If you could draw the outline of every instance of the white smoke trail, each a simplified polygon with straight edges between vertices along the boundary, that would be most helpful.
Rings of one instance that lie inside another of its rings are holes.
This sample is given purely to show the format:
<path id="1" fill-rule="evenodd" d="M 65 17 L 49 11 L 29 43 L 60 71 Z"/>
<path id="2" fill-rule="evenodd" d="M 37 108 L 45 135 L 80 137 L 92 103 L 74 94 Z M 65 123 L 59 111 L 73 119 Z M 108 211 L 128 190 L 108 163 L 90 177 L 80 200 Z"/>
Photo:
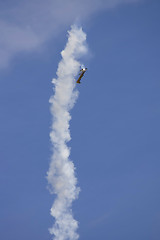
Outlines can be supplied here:
<path id="1" fill-rule="evenodd" d="M 80 68 L 80 62 L 75 60 L 87 52 L 86 41 L 86 35 L 81 29 L 74 25 L 68 33 L 68 41 L 64 50 L 61 52 L 62 58 L 58 66 L 57 75 L 57 79 L 53 79 L 52 82 L 55 88 L 54 87 L 55 94 L 50 98 L 51 108 L 51 113 L 53 117 L 52 129 L 50 134 L 51 142 L 53 146 L 53 153 L 49 169 L 47 176 L 48 181 L 51 187 L 51 192 L 57 195 L 55 200 L 51 209 L 51 214 L 55 219 L 55 223 L 51 229 L 50 228 L 50 233 L 55 235 L 55 240 L 74 240 L 78 239 L 77 229 L 78 225 L 77 221 L 73 217 L 71 207 L 73 200 L 77 199 L 79 192 L 79 188 L 75 185 L 77 184 L 77 180 L 74 173 L 74 166 L 73 162 L 69 160 L 70 150 L 66 143 L 71 139 L 70 135 L 69 126 L 69 122 L 71 117 L 69 112 L 74 105 L 76 100 L 78 96 L 78 91 L 74 90 L 75 86 L 75 78 Z"/>

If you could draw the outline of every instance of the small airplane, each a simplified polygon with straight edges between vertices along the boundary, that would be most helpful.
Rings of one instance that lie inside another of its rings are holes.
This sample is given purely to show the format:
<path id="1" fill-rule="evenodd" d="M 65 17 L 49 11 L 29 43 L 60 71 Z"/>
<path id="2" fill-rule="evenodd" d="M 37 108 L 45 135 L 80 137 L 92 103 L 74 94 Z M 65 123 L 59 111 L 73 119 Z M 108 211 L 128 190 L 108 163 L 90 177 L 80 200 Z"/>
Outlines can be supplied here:
<path id="1" fill-rule="evenodd" d="M 77 83 L 81 84 L 79 83 L 82 83 L 80 81 L 84 74 L 87 70 L 87 68 L 82 68 L 80 71 L 79 75 L 80 75 L 77 81 Z"/>

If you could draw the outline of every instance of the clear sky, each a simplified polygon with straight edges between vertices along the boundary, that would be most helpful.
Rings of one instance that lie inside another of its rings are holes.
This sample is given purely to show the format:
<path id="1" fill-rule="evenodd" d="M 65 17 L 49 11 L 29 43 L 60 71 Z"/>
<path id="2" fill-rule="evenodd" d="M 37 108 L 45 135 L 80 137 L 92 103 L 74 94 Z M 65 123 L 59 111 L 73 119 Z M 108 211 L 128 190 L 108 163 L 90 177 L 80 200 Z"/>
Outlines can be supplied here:
<path id="1" fill-rule="evenodd" d="M 88 69 L 82 80 L 82 84 L 77 86 L 80 93 L 79 98 L 72 112 L 71 129 L 72 141 L 68 144 L 71 148 L 71 158 L 76 168 L 76 174 L 81 191 L 78 199 L 73 204 L 74 217 L 79 221 L 79 229 L 80 239 L 87 240 L 129 240 L 160 240 L 160 234 L 160 145 L 160 93 L 160 33 L 159 29 L 160 19 L 160 0 L 124 0 L 64 1 L 29 1 L 25 3 L 7 0 L 0 2 L 0 29 L 1 33 L 0 42 L 0 107 L 1 111 L 0 118 L 0 204 L 1 208 L 0 221 L 0 239 L 7 240 L 31 239 L 46 240 L 52 239 L 47 229 L 53 224 L 53 219 L 49 212 L 54 198 L 47 189 L 47 181 L 45 177 L 49 166 L 51 151 L 49 136 L 51 121 L 51 116 L 49 108 L 49 98 L 53 93 L 51 81 L 56 75 L 56 69 L 61 58 L 60 53 L 64 48 L 67 39 L 66 32 L 75 21 L 82 24 L 83 29 L 86 33 L 89 53 L 82 61 Z"/>

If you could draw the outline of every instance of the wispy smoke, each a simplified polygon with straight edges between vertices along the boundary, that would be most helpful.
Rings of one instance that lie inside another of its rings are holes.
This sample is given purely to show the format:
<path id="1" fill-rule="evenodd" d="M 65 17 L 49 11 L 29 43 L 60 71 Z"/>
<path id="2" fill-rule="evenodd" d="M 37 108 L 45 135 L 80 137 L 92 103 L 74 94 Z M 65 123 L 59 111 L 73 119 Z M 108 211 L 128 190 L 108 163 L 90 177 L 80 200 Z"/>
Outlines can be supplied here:
<path id="1" fill-rule="evenodd" d="M 59 32 L 63 31 L 65 27 L 77 19 L 79 19 L 83 23 L 86 19 L 90 19 L 93 14 L 98 12 L 102 10 L 113 8 L 121 4 L 125 3 L 144 2 L 144 0 L 83 0 L 79 1 L 73 0 L 29 0 L 25 1 L 18 0 L 14 1 L 0 1 L 0 31 L 1 35 L 0 40 L 0 69 L 7 67 L 11 59 L 19 53 L 24 52 L 30 52 L 34 51 L 38 49 L 42 50 L 43 44 L 47 44 L 48 41 L 51 37 L 53 41 L 53 39 L 58 36 Z"/>
<path id="2" fill-rule="evenodd" d="M 57 79 L 53 79 L 52 82 L 54 85 L 54 90 L 55 94 L 50 98 L 51 108 L 51 113 L 53 117 L 52 129 L 50 134 L 51 142 L 53 146 L 53 154 L 52 156 L 49 170 L 47 174 L 47 178 L 50 186 L 51 186 L 51 192 L 56 194 L 56 198 L 51 209 L 51 214 L 55 219 L 55 223 L 51 229 L 50 227 L 50 233 L 55 235 L 55 240 L 74 240 L 78 239 L 77 229 L 78 225 L 77 221 L 73 217 L 71 207 L 73 200 L 77 199 L 79 192 L 79 188 L 75 185 L 77 185 L 77 180 L 75 176 L 74 170 L 74 166 L 73 162 L 69 159 L 70 151 L 69 146 L 68 148 L 67 143 L 71 138 L 70 136 L 69 123 L 71 116 L 69 112 L 74 105 L 76 100 L 78 96 L 78 92 L 75 88 L 75 78 L 80 68 L 81 63 L 77 59 L 81 56 L 87 52 L 86 41 L 86 35 L 81 29 L 74 25 L 68 33 L 68 41 L 64 50 L 61 52 L 62 58 L 58 66 L 57 75 Z"/>

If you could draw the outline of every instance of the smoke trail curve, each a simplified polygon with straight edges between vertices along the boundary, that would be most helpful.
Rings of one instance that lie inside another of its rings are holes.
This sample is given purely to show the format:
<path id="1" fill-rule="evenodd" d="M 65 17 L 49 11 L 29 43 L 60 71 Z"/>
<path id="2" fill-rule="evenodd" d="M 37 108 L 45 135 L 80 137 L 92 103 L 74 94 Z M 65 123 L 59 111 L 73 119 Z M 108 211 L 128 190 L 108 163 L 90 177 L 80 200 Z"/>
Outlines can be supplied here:
<path id="1" fill-rule="evenodd" d="M 74 166 L 73 162 L 69 159 L 70 151 L 69 147 L 67 146 L 67 142 L 71 140 L 69 126 L 69 122 L 71 118 L 70 111 L 73 107 L 75 103 L 78 96 L 78 92 L 75 88 L 75 77 L 79 70 L 81 64 L 77 59 L 87 52 L 86 41 L 86 35 L 83 30 L 75 25 L 73 25 L 68 33 L 68 41 L 65 48 L 61 53 L 62 59 L 59 63 L 57 73 L 57 78 L 52 80 L 52 82 L 54 85 L 54 95 L 50 99 L 51 108 L 51 112 L 53 119 L 50 135 L 51 142 L 52 144 L 53 152 L 49 169 L 47 173 L 47 177 L 50 188 L 51 193 L 56 194 L 56 198 L 51 209 L 51 215 L 55 218 L 55 222 L 52 228 L 49 229 L 50 233 L 54 235 L 54 240 L 75 240 L 79 238 L 77 233 L 78 223 L 73 217 L 71 206 L 73 201 L 77 198 L 79 193 L 79 189 L 77 186 L 77 180 L 75 176 L 74 170 Z"/>

